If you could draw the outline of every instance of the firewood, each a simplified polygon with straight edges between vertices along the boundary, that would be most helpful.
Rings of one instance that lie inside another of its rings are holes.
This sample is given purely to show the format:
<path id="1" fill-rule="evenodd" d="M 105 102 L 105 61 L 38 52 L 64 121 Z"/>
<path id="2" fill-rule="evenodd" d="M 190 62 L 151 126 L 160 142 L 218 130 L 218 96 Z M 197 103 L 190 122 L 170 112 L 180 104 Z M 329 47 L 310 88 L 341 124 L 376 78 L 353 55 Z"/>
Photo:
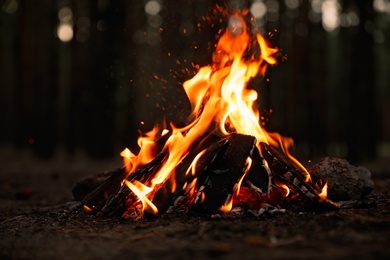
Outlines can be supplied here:
<path id="1" fill-rule="evenodd" d="M 278 183 L 284 184 L 290 189 L 296 193 L 301 194 L 300 198 L 304 198 L 306 201 L 311 202 L 317 203 L 321 202 L 328 205 L 328 206 L 337 208 L 340 206 L 329 199 L 320 197 L 321 190 L 322 189 L 311 182 L 305 180 L 307 173 L 303 171 L 300 167 L 296 165 L 288 158 L 286 154 L 274 147 L 262 142 L 260 143 L 261 153 L 264 158 L 267 162 L 270 169 L 273 175 L 273 179 Z"/>
<path id="2" fill-rule="evenodd" d="M 252 155 L 254 148 L 255 150 L 256 139 L 252 136 L 233 133 L 224 139 L 223 140 L 228 145 L 224 145 L 224 149 L 219 152 L 217 157 L 208 168 L 202 172 L 197 185 L 197 195 L 193 205 L 191 211 L 199 213 L 219 213 L 222 207 L 226 205 L 234 195 L 235 189 L 242 178 L 246 170 L 248 157 Z"/>
<path id="3" fill-rule="evenodd" d="M 86 185 L 79 185 L 78 188 L 73 190 L 74 197 L 81 201 L 87 207 L 94 212 L 100 209 L 105 203 L 110 196 L 117 193 L 121 186 L 123 180 L 127 174 L 125 167 L 123 167 L 108 173 L 109 177 L 105 180 L 98 186 L 86 195 L 82 197 L 77 197 L 82 194 L 76 191 Z M 97 181 L 98 178 L 95 178 L 94 180 Z M 92 177 L 88 179 L 93 180 Z"/>
<path id="4" fill-rule="evenodd" d="M 112 175 L 121 170 L 123 168 L 118 168 L 118 169 L 101 173 L 94 174 L 86 177 L 76 182 L 71 190 L 74 200 L 79 201 L 81 201 L 89 194 L 103 183 Z"/>
<path id="5" fill-rule="evenodd" d="M 170 177 L 157 192 L 153 198 L 153 203 L 159 209 L 159 214 L 163 214 L 170 207 L 180 207 L 182 204 L 185 196 L 187 196 L 185 187 L 188 187 L 200 173 L 204 171 L 214 158 L 215 155 L 222 147 L 219 142 L 222 138 L 214 134 L 207 134 L 206 138 L 201 138 L 202 140 L 199 144 L 193 147 L 190 152 L 177 166 L 174 173 Z M 195 174 L 189 172 L 188 174 L 189 168 L 198 154 L 207 148 L 207 151 L 197 160 Z"/>
<path id="6" fill-rule="evenodd" d="M 163 162 L 167 159 L 168 155 L 167 149 L 163 151 L 149 163 L 145 166 L 136 170 L 136 171 L 130 174 L 126 179 L 130 182 L 136 180 L 143 183 L 147 180 L 159 169 Z M 117 194 L 113 195 L 108 198 L 103 205 L 101 203 L 102 208 L 99 208 L 101 214 L 109 216 L 115 214 L 121 208 L 132 193 L 131 189 L 126 185 L 122 185 Z"/>
<path id="7" fill-rule="evenodd" d="M 255 190 L 260 195 L 258 196 L 263 196 L 269 193 L 271 189 L 271 185 L 272 175 L 267 166 L 265 165 L 264 158 L 262 158 L 258 149 L 256 147 L 250 157 L 252 160 L 252 164 L 248 172 L 244 178 L 242 185 L 250 188 Z"/>
<path id="8" fill-rule="evenodd" d="M 122 188 L 123 180 L 129 175 L 125 166 L 115 170 L 107 172 L 91 175 L 77 182 L 73 188 L 72 192 L 74 199 L 80 201 L 91 210 L 96 213 L 114 197 Z M 129 179 L 142 181 L 148 175 L 144 173 L 152 169 L 166 156 L 166 152 L 161 152 L 162 148 L 169 137 L 169 133 L 159 137 L 156 143 L 159 151 L 159 155 L 147 165 L 130 174 Z M 129 194 L 125 187 L 123 190 L 120 194 Z"/>

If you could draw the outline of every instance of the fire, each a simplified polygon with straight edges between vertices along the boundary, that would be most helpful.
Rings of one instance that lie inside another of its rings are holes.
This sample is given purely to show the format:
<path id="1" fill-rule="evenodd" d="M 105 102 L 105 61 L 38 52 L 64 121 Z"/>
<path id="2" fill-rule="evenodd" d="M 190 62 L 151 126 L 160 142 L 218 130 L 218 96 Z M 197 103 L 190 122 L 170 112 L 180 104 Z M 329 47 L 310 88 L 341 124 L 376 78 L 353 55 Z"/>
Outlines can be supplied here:
<path id="1" fill-rule="evenodd" d="M 129 187 L 140 200 L 142 203 L 142 210 L 145 211 L 145 210 L 150 208 L 151 209 L 153 213 L 157 214 L 158 212 L 158 210 L 154 204 L 148 199 L 146 195 L 153 191 L 153 189 L 149 187 L 148 187 L 140 182 L 136 181 L 134 183 L 128 182 L 130 181 L 125 180 L 125 184 Z"/>
<path id="2" fill-rule="evenodd" d="M 322 189 L 320 194 L 319 195 L 320 199 L 324 201 L 327 199 L 327 193 L 328 185 L 326 182 Z"/>
<path id="3" fill-rule="evenodd" d="M 248 81 L 258 75 L 264 76 L 268 66 L 277 64 L 276 56 L 280 53 L 279 49 L 271 47 L 262 34 L 252 35 L 243 17 L 239 15 L 234 15 L 229 18 L 228 28 L 221 36 L 216 46 L 213 56 L 213 64 L 200 68 L 197 74 L 191 79 L 183 83 L 183 87 L 187 95 L 192 108 L 191 123 L 181 128 L 171 125 L 172 131 L 163 148 L 168 153 L 168 157 L 163 163 L 157 173 L 144 184 L 137 181 L 132 182 L 125 180 L 124 182 L 138 198 L 142 205 L 143 210 L 147 210 L 157 214 L 159 209 L 153 204 L 153 197 L 158 189 L 168 180 L 172 182 L 171 191 L 182 190 L 191 197 L 193 201 L 204 201 L 206 196 L 203 185 L 197 191 L 195 187 L 198 180 L 197 171 L 198 161 L 207 151 L 200 152 L 195 158 L 185 174 L 194 178 L 179 187 L 170 177 L 175 171 L 177 166 L 190 152 L 193 146 L 200 141 L 200 137 L 208 133 L 215 133 L 220 136 L 226 136 L 234 132 L 240 134 L 249 135 L 256 138 L 256 145 L 259 149 L 261 142 L 280 148 L 298 165 L 307 173 L 305 182 L 310 182 L 310 176 L 302 165 L 287 152 L 292 144 L 292 140 L 275 133 L 269 133 L 260 125 L 260 114 L 256 104 L 258 95 L 255 90 L 247 88 Z M 156 141 L 162 136 L 167 134 L 167 130 L 157 125 L 153 130 L 141 136 L 137 141 L 141 151 L 136 155 L 126 149 L 121 153 L 129 176 L 137 169 L 153 160 L 159 151 Z M 220 211 L 226 213 L 232 209 L 234 197 L 239 194 L 241 183 L 251 164 L 250 158 L 248 157 L 244 174 L 235 186 L 233 192 L 221 207 Z M 288 197 L 289 188 L 285 185 L 280 185 L 285 189 Z M 326 186 L 321 194 L 326 197 Z"/>
<path id="4" fill-rule="evenodd" d="M 158 138 L 170 132 L 164 128 L 160 135 L 160 128 L 156 125 L 151 131 L 143 135 L 138 138 L 138 144 L 141 148 L 139 153 L 137 156 L 131 152 L 127 147 L 119 154 L 122 156 L 128 173 L 132 172 L 139 167 L 144 165 L 150 162 L 156 155 L 158 148 L 156 142 Z"/>

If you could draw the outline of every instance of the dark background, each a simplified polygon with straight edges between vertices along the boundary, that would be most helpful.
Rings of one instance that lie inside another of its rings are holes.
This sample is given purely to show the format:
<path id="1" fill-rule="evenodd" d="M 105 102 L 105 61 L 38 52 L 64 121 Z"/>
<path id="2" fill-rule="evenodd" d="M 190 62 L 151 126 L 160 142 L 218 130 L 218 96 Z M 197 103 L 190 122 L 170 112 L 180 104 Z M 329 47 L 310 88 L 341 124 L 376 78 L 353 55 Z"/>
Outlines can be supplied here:
<path id="1" fill-rule="evenodd" d="M 116 157 L 124 147 L 136 148 L 138 130 L 145 131 L 162 118 L 178 123 L 184 122 L 189 108 L 181 83 L 195 74 L 193 64 L 206 65 L 211 61 L 211 55 L 218 31 L 224 28 L 226 21 L 209 9 L 216 4 L 225 5 L 229 8 L 250 8 L 267 12 L 257 19 L 258 30 L 266 34 L 271 33 L 270 42 L 281 49 L 288 59 L 268 71 L 269 83 L 259 77 L 251 83 L 260 93 L 259 107 L 266 111 L 273 109 L 265 128 L 292 137 L 296 144 L 296 155 L 304 160 L 327 156 L 339 156 L 357 162 L 390 157 L 390 4 L 388 0 L 354 1 L 343 0 L 225 1 L 188 0 L 182 1 L 159 0 L 161 9 L 156 16 L 145 12 L 146 1 L 104 0 L 34 0 L 0 0 L 0 146 L 20 150 L 31 150 L 37 157 L 49 159 L 61 154 L 71 158 L 80 150 L 95 159 Z M 62 24 L 71 27 L 74 36 L 68 41 L 62 40 L 57 32 Z M 332 26 L 328 22 L 338 21 Z M 254 1 L 259 9 L 253 8 Z"/>

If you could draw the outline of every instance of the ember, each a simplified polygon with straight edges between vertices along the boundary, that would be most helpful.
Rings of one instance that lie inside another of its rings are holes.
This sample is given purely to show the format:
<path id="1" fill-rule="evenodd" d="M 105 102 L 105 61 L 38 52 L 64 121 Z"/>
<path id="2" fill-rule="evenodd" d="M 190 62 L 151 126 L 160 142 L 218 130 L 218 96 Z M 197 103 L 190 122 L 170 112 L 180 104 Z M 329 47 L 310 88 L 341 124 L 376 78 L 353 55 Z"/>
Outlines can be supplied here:
<path id="1" fill-rule="evenodd" d="M 257 94 L 255 90 L 247 88 L 248 81 L 258 75 L 264 76 L 267 66 L 276 64 L 281 51 L 270 46 L 261 34 L 252 35 L 245 19 L 237 14 L 229 17 L 228 27 L 217 42 L 212 65 L 200 68 L 197 74 L 183 84 L 192 108 L 189 124 L 181 129 L 171 124 L 169 131 L 165 129 L 165 124 L 157 124 L 152 131 L 141 136 L 138 141 L 140 152 L 136 156 L 127 149 L 120 154 L 124 157 L 124 167 L 108 174 L 88 188 L 83 185 L 76 186 L 73 192 L 76 198 L 81 200 L 87 210 L 97 214 L 107 215 L 120 214 L 138 219 L 146 214 L 159 215 L 172 210 L 182 210 L 198 213 L 214 214 L 231 212 L 233 208 L 256 211 L 270 205 L 277 206 L 285 202 L 312 204 L 321 204 L 332 207 L 340 206 L 327 198 L 327 184 L 319 180 L 313 183 L 308 172 L 288 151 L 293 143 L 290 139 L 275 133 L 269 133 L 260 125 L 260 114 L 256 106 Z"/>

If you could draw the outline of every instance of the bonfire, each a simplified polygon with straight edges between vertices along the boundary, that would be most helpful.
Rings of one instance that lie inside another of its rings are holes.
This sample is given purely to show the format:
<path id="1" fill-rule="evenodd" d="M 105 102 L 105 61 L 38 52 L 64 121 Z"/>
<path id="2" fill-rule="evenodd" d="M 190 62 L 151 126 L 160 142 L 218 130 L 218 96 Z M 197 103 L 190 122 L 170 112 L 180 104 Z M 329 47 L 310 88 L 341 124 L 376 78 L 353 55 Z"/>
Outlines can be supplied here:
<path id="1" fill-rule="evenodd" d="M 246 18 L 240 14 L 233 14 L 228 17 L 228 26 L 220 36 L 214 51 L 212 64 L 200 68 L 195 76 L 182 84 L 192 108 L 187 125 L 178 127 L 169 122 L 158 122 L 150 132 L 142 134 L 138 140 L 140 150 L 137 155 L 126 149 L 120 153 L 124 160 L 124 166 L 114 171 L 92 177 L 88 187 L 86 180 L 73 189 L 74 197 L 82 202 L 86 211 L 100 215 L 119 215 L 137 219 L 147 216 L 158 216 L 167 212 L 182 211 L 200 214 L 230 214 L 240 212 L 251 212 L 257 216 L 266 209 L 283 211 L 280 206 L 286 203 L 320 206 L 326 208 L 339 208 L 341 204 L 333 202 L 327 195 L 327 178 L 313 178 L 305 167 L 289 152 L 293 144 L 292 139 L 276 133 L 267 132 L 261 122 L 261 117 L 257 104 L 258 94 L 248 83 L 255 77 L 264 77 L 268 67 L 276 64 L 282 55 L 279 49 L 270 45 L 265 37 L 259 33 L 254 33 Z"/>

